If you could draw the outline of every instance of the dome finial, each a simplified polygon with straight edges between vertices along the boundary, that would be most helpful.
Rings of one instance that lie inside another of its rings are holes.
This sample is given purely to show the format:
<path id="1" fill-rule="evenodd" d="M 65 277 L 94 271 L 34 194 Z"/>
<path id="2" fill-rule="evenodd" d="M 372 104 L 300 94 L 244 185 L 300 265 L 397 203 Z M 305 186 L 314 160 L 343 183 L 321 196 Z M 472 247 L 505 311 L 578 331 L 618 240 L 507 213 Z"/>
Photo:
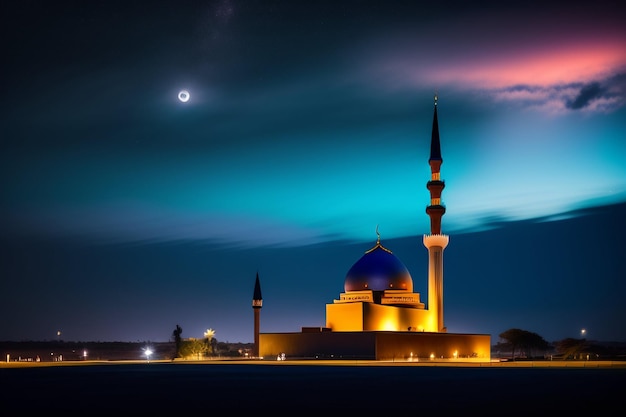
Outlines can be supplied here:
<path id="1" fill-rule="evenodd" d="M 380 234 L 378 230 L 378 224 L 376 227 L 377 241 L 375 246 L 365 252 L 365 253 L 369 253 L 379 248 L 389 253 L 393 253 L 390 250 L 384 247 L 380 244 Z"/>

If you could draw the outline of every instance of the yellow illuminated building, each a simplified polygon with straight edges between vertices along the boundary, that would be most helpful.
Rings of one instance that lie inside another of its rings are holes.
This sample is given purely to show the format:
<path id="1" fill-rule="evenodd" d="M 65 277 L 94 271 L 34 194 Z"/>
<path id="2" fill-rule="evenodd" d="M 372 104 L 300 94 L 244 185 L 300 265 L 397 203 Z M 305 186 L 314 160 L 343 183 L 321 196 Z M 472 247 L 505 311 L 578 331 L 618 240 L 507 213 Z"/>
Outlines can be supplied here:
<path id="1" fill-rule="evenodd" d="M 381 245 L 379 235 L 376 245 L 365 253 L 352 267 L 348 273 L 344 285 L 345 292 L 331 304 L 326 304 L 326 327 L 336 331 L 423 331 L 433 332 L 439 330 L 433 312 L 425 308 L 425 304 L 420 301 L 420 293 L 413 293 L 413 282 L 409 272 L 399 259 L 388 249 Z"/>
<path id="2" fill-rule="evenodd" d="M 355 358 L 385 360 L 455 360 L 490 361 L 491 337 L 487 334 L 472 334 L 448 333 L 444 321 L 443 294 L 443 253 L 449 242 L 449 237 L 441 232 L 441 218 L 446 213 L 440 197 L 446 184 L 441 179 L 440 168 L 443 161 L 441 156 L 437 109 L 437 97 L 435 96 L 434 113 L 429 164 L 431 168 L 431 177 L 427 184 L 430 195 L 430 204 L 425 210 L 430 219 L 430 234 L 423 235 L 423 243 L 428 251 L 428 291 L 427 306 L 421 301 L 419 293 L 413 292 L 413 280 L 405 265 L 387 248 L 382 245 L 379 233 L 376 244 L 364 254 L 348 271 L 344 283 L 344 292 L 331 303 L 326 305 L 326 327 L 303 327 L 301 332 L 287 333 L 259 333 L 258 326 L 259 308 L 261 304 L 260 289 L 256 289 L 253 304 L 257 306 L 255 310 L 255 349 L 262 358 Z"/>

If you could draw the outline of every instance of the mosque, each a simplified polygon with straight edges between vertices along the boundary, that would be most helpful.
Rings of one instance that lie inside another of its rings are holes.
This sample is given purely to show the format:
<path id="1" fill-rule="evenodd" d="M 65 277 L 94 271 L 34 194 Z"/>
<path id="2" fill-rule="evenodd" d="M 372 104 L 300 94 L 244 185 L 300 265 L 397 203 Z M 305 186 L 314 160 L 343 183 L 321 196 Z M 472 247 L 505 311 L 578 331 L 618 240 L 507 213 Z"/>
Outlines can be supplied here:
<path id="1" fill-rule="evenodd" d="M 428 251 L 428 287 L 427 304 L 421 301 L 419 293 L 413 292 L 413 279 L 403 262 L 381 244 L 379 233 L 376 244 L 362 255 L 346 274 L 343 293 L 326 306 L 326 327 L 302 327 L 301 332 L 283 333 L 260 333 L 260 313 L 262 306 L 262 298 L 258 272 L 256 277 L 252 305 L 254 312 L 254 356 L 260 358 L 305 358 L 384 360 L 451 360 L 490 361 L 491 337 L 487 334 L 471 334 L 449 333 L 444 323 L 443 292 L 443 253 L 449 242 L 449 237 L 441 232 L 441 221 L 446 209 L 440 200 L 445 184 L 440 175 L 442 161 L 437 111 L 437 96 L 435 96 L 429 163 L 431 170 L 431 177 L 426 186 L 430 194 L 430 204 L 425 208 L 430 220 L 430 234 L 423 235 L 423 243 Z"/>

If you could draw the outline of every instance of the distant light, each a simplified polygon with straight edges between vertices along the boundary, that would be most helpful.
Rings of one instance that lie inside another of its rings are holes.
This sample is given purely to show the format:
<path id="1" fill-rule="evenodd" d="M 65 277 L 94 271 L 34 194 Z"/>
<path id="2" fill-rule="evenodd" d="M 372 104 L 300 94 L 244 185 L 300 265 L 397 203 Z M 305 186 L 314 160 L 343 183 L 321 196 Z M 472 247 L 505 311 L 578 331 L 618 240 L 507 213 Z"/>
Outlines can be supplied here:
<path id="1" fill-rule="evenodd" d="M 144 349 L 144 353 L 146 357 L 148 362 L 150 361 L 150 356 L 152 355 L 153 351 L 148 347 Z"/>
<path id="2" fill-rule="evenodd" d="M 186 90 L 182 90 L 178 93 L 178 97 L 181 102 L 187 102 L 190 98 L 190 93 Z"/>

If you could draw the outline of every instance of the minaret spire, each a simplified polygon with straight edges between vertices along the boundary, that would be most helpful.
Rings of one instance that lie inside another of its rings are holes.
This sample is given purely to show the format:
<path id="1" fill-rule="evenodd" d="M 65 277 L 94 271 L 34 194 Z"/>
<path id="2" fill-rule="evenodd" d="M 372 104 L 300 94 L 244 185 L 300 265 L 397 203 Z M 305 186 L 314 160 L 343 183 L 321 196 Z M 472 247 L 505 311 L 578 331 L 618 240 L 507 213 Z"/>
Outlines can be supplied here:
<path id="1" fill-rule="evenodd" d="M 254 346 L 253 357 L 258 357 L 259 355 L 260 315 L 260 310 L 262 307 L 262 297 L 260 284 L 258 271 L 257 270 L 253 296 L 252 305 L 254 312 Z"/>
<path id="2" fill-rule="evenodd" d="M 429 163 L 431 170 L 431 179 L 427 184 L 427 188 L 430 192 L 430 205 L 425 209 L 430 218 L 431 230 L 431 234 L 441 234 L 441 219 L 446 210 L 444 205 L 441 202 L 441 194 L 446 184 L 440 178 L 440 168 L 443 162 L 441 155 L 441 150 L 438 123 L 437 106 L 438 96 L 434 95 L 434 112 L 431 139 L 431 143 Z"/>
<path id="3" fill-rule="evenodd" d="M 437 332 L 447 332 L 443 318 L 443 252 L 449 241 L 449 237 L 441 233 L 441 220 L 446 210 L 441 201 L 441 194 L 445 186 L 440 176 L 440 168 L 443 161 L 441 154 L 437 109 L 438 95 L 434 96 L 434 111 L 431 141 L 430 157 L 428 161 L 431 169 L 431 178 L 427 183 L 427 188 L 430 193 L 430 205 L 426 207 L 426 212 L 430 219 L 430 235 L 424 235 L 423 242 L 429 253 L 428 286 L 428 309 L 431 313 L 431 327 Z"/>
<path id="4" fill-rule="evenodd" d="M 441 161 L 442 163 L 440 144 L 438 123 L 437 110 L 437 105 L 438 97 L 435 93 L 434 100 L 434 113 L 432 130 L 431 139 L 431 152 L 429 162 L 434 161 Z"/>

